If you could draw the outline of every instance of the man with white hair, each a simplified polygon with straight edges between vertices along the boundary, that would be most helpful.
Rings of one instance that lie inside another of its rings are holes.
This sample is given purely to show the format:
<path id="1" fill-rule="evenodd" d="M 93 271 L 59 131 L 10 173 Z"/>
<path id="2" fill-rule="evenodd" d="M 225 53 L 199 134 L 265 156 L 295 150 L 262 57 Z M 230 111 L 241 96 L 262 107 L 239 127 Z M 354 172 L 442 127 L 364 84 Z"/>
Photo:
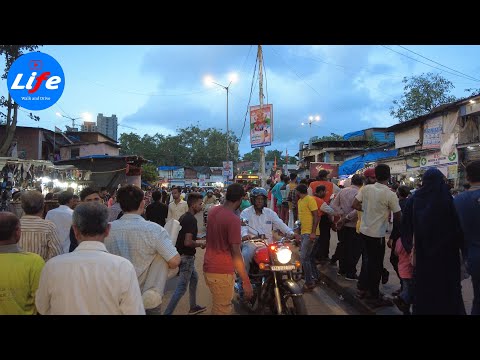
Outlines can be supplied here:
<path id="1" fill-rule="evenodd" d="M 42 219 L 44 207 L 44 196 L 38 191 L 34 190 L 24 192 L 21 196 L 21 204 L 24 214 L 20 220 L 22 233 L 20 238 L 19 245 L 24 251 L 35 253 L 39 255 L 46 261 L 55 256 L 62 254 L 62 244 L 58 235 L 56 226 L 52 221 Z"/>
<path id="2" fill-rule="evenodd" d="M 52 315 L 144 315 L 145 311 L 135 270 L 132 264 L 127 259 L 108 253 L 103 241 L 109 233 L 111 226 L 108 222 L 108 209 L 102 204 L 94 202 L 78 204 L 73 214 L 73 229 L 79 244 L 73 252 L 61 255 L 51 259 L 47 262 L 41 274 L 39 287 L 36 294 L 35 303 L 40 314 Z"/>

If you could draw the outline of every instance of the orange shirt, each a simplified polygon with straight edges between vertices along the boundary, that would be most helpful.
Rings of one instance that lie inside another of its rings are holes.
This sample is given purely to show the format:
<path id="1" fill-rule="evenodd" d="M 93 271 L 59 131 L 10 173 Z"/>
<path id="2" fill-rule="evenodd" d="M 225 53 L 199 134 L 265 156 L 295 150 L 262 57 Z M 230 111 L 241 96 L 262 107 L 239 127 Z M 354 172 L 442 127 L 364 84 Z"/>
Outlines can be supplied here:
<path id="1" fill-rule="evenodd" d="M 318 213 L 319 217 L 323 216 L 324 215 L 323 211 L 319 210 L 321 209 L 321 207 L 325 201 L 321 198 L 318 197 L 314 195 L 313 197 L 315 200 L 317 204 L 318 208 Z"/>
<path id="2" fill-rule="evenodd" d="M 309 187 L 311 188 L 312 192 L 312 194 L 315 194 L 316 187 L 321 186 L 319 185 L 324 185 L 326 189 L 324 198 L 323 198 L 326 203 L 329 204 L 330 202 L 330 198 L 333 193 L 333 183 L 329 181 L 315 181 L 311 183 Z"/>

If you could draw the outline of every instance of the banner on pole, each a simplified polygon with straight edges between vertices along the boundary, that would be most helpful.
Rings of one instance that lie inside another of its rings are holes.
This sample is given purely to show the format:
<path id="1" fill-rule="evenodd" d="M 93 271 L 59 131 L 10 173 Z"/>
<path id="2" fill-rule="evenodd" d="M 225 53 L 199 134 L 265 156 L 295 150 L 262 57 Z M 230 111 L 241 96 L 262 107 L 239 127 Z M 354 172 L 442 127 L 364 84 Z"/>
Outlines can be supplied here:
<path id="1" fill-rule="evenodd" d="M 273 104 L 262 105 L 262 109 L 260 106 L 250 106 L 250 137 L 251 147 L 253 148 L 257 147 L 270 146 L 273 140 Z"/>
<path id="2" fill-rule="evenodd" d="M 233 178 L 233 161 L 223 161 L 223 165 L 222 174 L 226 179 L 227 180 L 232 180 Z"/>

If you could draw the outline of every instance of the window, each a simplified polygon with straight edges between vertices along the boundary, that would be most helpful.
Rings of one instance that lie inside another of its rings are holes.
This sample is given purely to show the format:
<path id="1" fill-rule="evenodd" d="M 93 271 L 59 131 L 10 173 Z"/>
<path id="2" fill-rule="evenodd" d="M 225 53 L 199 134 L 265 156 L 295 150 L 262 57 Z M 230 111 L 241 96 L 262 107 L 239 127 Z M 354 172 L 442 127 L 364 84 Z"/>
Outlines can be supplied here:
<path id="1" fill-rule="evenodd" d="M 80 149 L 78 148 L 72 148 L 71 151 L 71 157 L 69 158 L 74 159 L 80 156 Z"/>

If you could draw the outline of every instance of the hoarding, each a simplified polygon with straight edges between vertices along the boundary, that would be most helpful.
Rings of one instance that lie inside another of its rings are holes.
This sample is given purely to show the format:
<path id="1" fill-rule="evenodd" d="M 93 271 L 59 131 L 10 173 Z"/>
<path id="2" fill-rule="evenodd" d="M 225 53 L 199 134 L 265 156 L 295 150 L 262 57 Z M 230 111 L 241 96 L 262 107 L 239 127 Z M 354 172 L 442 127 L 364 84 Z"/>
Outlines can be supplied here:
<path id="1" fill-rule="evenodd" d="M 262 105 L 262 109 L 260 106 L 250 106 L 250 137 L 251 147 L 253 148 L 257 147 L 270 146 L 273 140 L 273 104 Z"/>
<path id="2" fill-rule="evenodd" d="M 442 118 L 433 118 L 435 119 L 430 119 L 425 122 L 424 126 L 423 143 L 422 148 L 425 149 L 436 148 L 440 148 L 441 142 L 441 138 L 443 129 L 443 125 Z"/>
<path id="3" fill-rule="evenodd" d="M 310 164 L 310 178 L 315 179 L 317 176 L 319 171 L 323 169 L 329 171 L 329 175 L 326 177 L 331 178 L 338 178 L 338 169 L 339 165 L 338 164 L 330 163 L 317 162 L 313 162 L 311 163 Z"/>
<path id="4" fill-rule="evenodd" d="M 223 161 L 223 165 L 222 174 L 227 180 L 233 180 L 233 161 Z"/>

